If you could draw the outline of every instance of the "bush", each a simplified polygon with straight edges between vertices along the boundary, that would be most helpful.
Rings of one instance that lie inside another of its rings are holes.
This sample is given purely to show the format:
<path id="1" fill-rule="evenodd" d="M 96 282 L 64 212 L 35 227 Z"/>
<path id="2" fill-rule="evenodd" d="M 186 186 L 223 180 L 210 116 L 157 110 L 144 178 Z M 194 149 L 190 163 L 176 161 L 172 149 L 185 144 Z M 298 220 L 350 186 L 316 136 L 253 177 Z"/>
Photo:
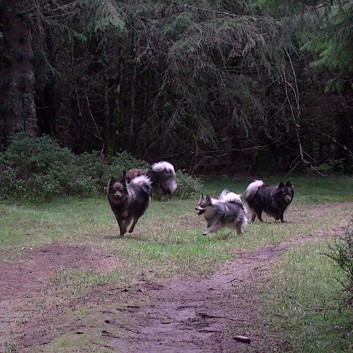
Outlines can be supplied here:
<path id="1" fill-rule="evenodd" d="M 148 168 L 149 166 L 145 161 L 137 160 L 127 152 L 123 152 L 114 157 L 106 158 L 97 151 L 75 155 L 69 149 L 61 147 L 47 136 L 32 138 L 19 134 L 13 138 L 7 150 L 0 154 L 0 198 L 11 199 L 49 199 L 56 196 L 70 196 L 75 195 L 88 196 L 103 192 L 108 180 L 113 176 L 118 177 L 122 176 L 124 170 L 132 168 Z M 178 186 L 175 195 L 183 198 L 190 197 L 201 190 L 201 182 L 178 170 L 177 175 Z"/>
<path id="2" fill-rule="evenodd" d="M 346 279 L 344 283 L 342 283 L 348 295 L 348 301 L 353 304 L 353 220 L 348 227 L 345 233 L 336 240 L 334 245 L 330 247 L 330 250 L 327 256 L 334 260 L 344 274 Z"/>
<path id="3" fill-rule="evenodd" d="M 125 152 L 113 158 L 109 161 L 98 152 L 75 155 L 69 149 L 61 147 L 47 136 L 32 138 L 19 134 L 13 138 L 7 150 L 0 154 L 0 198 L 43 199 L 48 199 L 55 196 L 70 196 L 74 195 L 87 196 L 103 192 L 108 179 L 112 176 L 120 176 L 124 169 L 144 164 Z"/>
<path id="4" fill-rule="evenodd" d="M 200 179 L 193 177 L 190 175 L 180 170 L 179 169 L 176 173 L 176 178 L 178 186 L 174 194 L 176 196 L 182 198 L 189 198 L 194 196 L 197 194 L 201 193 L 201 191 L 203 187 L 203 185 Z"/>
<path id="5" fill-rule="evenodd" d="M 109 180 L 112 177 L 120 177 L 123 175 L 123 171 L 134 168 L 142 168 L 144 169 L 149 167 L 148 163 L 144 161 L 139 160 L 131 156 L 132 155 L 125 151 L 124 151 L 113 157 L 109 157 L 108 164 L 104 172 L 103 177 L 105 181 Z"/>
<path id="6" fill-rule="evenodd" d="M 34 199 L 64 194 L 69 195 L 76 193 L 76 189 L 75 181 L 78 180 L 76 158 L 68 149 L 60 147 L 48 137 L 32 138 L 22 135 L 17 135 L 13 139 L 6 152 L 0 154 L 0 195 L 4 198 L 21 198 Z M 83 188 L 79 188 L 81 192 Z M 67 182 L 70 178 L 70 183 Z"/>

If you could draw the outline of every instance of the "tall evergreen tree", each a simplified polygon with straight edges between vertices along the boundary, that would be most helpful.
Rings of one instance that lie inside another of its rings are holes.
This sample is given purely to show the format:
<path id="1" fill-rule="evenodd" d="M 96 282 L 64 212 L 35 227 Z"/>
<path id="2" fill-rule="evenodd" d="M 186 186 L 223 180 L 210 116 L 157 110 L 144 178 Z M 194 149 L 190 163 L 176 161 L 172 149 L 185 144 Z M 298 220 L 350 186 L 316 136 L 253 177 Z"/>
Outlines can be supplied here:
<path id="1" fill-rule="evenodd" d="M 0 144 L 3 146 L 7 144 L 10 137 L 13 133 L 22 132 L 29 136 L 35 136 L 37 133 L 37 124 L 34 97 L 34 73 L 33 62 L 34 56 L 32 46 L 32 35 L 27 17 L 25 13 L 28 8 L 28 1 L 24 0 L 2 0 L 0 9 L 2 29 L 2 34 L 1 77 L 0 103 L 1 115 L 1 127 Z"/>

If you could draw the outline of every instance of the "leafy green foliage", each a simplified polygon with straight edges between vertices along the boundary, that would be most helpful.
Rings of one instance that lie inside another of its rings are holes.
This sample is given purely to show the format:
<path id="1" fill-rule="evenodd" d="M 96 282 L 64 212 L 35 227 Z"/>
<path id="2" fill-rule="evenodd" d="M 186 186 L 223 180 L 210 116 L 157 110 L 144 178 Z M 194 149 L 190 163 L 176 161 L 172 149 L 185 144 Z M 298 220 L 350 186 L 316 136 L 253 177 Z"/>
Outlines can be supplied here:
<path id="1" fill-rule="evenodd" d="M 342 96 L 322 96 L 324 83 L 328 81 L 327 90 L 347 89 L 350 77 L 351 32 L 348 26 L 353 7 L 347 2 L 277 0 L 237 1 L 184 0 L 164 1 L 77 0 L 59 7 L 54 3 L 30 0 L 26 11 L 33 28 L 33 46 L 36 61 L 35 71 L 40 132 L 54 133 L 61 146 L 69 146 L 77 153 L 102 149 L 112 157 L 123 149 L 142 159 L 156 160 L 162 151 L 165 156 L 183 156 L 179 161 L 182 168 L 192 168 L 194 172 L 212 172 L 221 168 L 233 173 L 236 164 L 238 172 L 261 172 L 261 152 L 268 157 L 268 169 L 275 172 L 289 170 L 296 166 L 298 153 L 304 149 L 305 158 L 316 166 L 330 158 L 342 159 L 345 165 L 352 165 L 346 154 L 353 149 L 344 135 L 339 137 L 341 127 L 337 123 L 338 113 L 345 109 L 350 117 L 351 102 L 350 93 Z M 298 116 L 293 119 L 293 105 Z M 302 150 L 298 145 L 298 135 L 302 143 Z M 309 66 L 310 61 L 315 62 L 314 67 Z"/>
<path id="2" fill-rule="evenodd" d="M 341 173 L 343 173 L 345 169 L 345 163 L 344 159 L 328 159 L 328 160 L 318 166 L 318 170 L 326 174 Z"/>
<path id="3" fill-rule="evenodd" d="M 77 9 L 81 11 L 82 15 L 79 19 L 86 21 L 86 27 L 85 31 L 89 36 L 95 33 L 104 32 L 112 29 L 120 34 L 124 34 L 127 32 L 126 25 L 124 18 L 124 13 L 120 9 L 117 3 L 113 0 L 75 0 L 71 5 L 72 9 Z"/>
<path id="4" fill-rule="evenodd" d="M 12 142 L 6 151 L 0 155 L 1 166 L 0 173 L 0 195 L 4 198 L 10 198 L 10 197 L 35 199 L 40 198 L 50 198 L 54 196 L 65 195 L 88 195 L 94 193 L 96 190 L 93 178 L 99 176 L 92 174 L 88 174 L 91 167 L 89 164 L 87 170 L 84 163 L 80 163 L 80 157 L 76 156 L 67 148 L 62 148 L 48 137 L 44 136 L 36 139 L 20 135 L 13 138 Z M 85 155 L 82 159 L 86 159 Z"/>
<path id="5" fill-rule="evenodd" d="M 313 53 L 314 55 L 310 65 L 323 71 L 327 69 L 334 70 L 334 74 L 332 78 L 328 79 L 326 87 L 326 92 L 342 91 L 345 87 L 345 83 L 350 82 L 351 74 L 353 71 L 353 65 L 351 60 L 353 49 L 353 36 L 352 27 L 353 5 L 352 1 L 348 0 L 340 1 L 327 1 L 307 0 L 297 1 L 267 0 L 259 0 L 256 4 L 262 8 L 270 9 L 272 14 L 276 16 L 291 16 L 291 23 L 297 23 L 295 30 L 296 36 L 301 44 L 301 49 L 305 52 Z"/>
<path id="6" fill-rule="evenodd" d="M 174 194 L 176 196 L 182 198 L 188 198 L 193 197 L 201 192 L 203 187 L 203 184 L 200 178 L 193 177 L 186 173 L 181 171 L 182 170 L 178 170 L 176 173 L 176 177 L 178 186 Z"/>
<path id="7" fill-rule="evenodd" d="M 334 245 L 330 247 L 330 250 L 327 254 L 330 258 L 334 260 L 336 264 L 343 273 L 345 278 L 342 283 L 348 295 L 349 302 L 353 303 L 353 223 L 352 221 L 344 234 L 337 238 Z"/>
<path id="8" fill-rule="evenodd" d="M 280 331 L 288 342 L 291 342 L 293 352 L 318 352 L 322 353 L 339 352 L 350 352 L 352 321 L 352 312 L 350 308 L 342 304 L 342 287 L 337 284 L 337 279 L 341 280 L 342 276 L 338 269 L 329 258 L 321 256 L 327 249 L 328 244 L 332 244 L 332 240 L 322 239 L 322 241 L 303 244 L 285 253 L 282 260 L 277 266 L 278 272 L 267 286 L 268 294 L 265 305 L 267 313 L 272 316 L 272 322 L 276 331 Z M 328 214 L 331 219 L 332 215 Z"/>
<path id="9" fill-rule="evenodd" d="M 327 82 L 326 92 L 341 91 L 345 88 L 345 82 L 350 80 L 351 75 L 353 71 L 352 55 L 353 49 L 353 36 L 352 27 L 353 3 L 346 0 L 327 8 L 325 12 L 320 16 L 320 20 L 317 24 L 317 30 L 311 32 L 310 39 L 303 47 L 304 50 L 311 51 L 318 55 L 312 63 L 312 66 L 325 69 L 335 70 L 338 74 Z"/>
<path id="10" fill-rule="evenodd" d="M 13 138 L 12 142 L 6 151 L 0 154 L 0 198 L 35 199 L 49 199 L 59 196 L 88 196 L 103 192 L 107 182 L 111 177 L 121 177 L 124 170 L 135 168 L 149 168 L 148 163 L 135 158 L 130 154 L 124 151 L 113 157 L 106 158 L 96 151 L 75 156 L 68 148 L 62 148 L 47 136 L 32 138 L 22 135 L 18 135 Z M 178 188 L 176 193 L 176 197 L 188 198 L 194 195 L 201 189 L 201 183 L 199 179 L 194 178 L 178 170 L 177 175 Z"/>
<path id="11" fill-rule="evenodd" d="M 147 165 L 135 159 L 128 153 L 124 152 L 108 161 L 98 152 L 87 153 L 76 155 L 66 148 L 62 148 L 48 137 L 32 138 L 18 134 L 13 140 L 6 152 L 0 154 L 1 167 L 0 172 L 0 194 L 2 198 L 21 198 L 26 199 L 51 198 L 57 196 L 70 196 L 74 195 L 87 196 L 102 192 L 107 181 L 111 176 L 121 176 L 124 169 Z"/>

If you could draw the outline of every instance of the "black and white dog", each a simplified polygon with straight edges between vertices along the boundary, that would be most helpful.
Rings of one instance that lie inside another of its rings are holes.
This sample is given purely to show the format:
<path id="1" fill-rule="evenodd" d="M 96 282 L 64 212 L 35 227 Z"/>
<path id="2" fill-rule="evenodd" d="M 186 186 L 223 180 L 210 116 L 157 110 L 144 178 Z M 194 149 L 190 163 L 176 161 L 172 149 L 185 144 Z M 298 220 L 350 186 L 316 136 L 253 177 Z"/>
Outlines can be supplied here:
<path id="1" fill-rule="evenodd" d="M 159 190 L 165 195 L 171 196 L 177 188 L 176 175 L 174 167 L 171 163 L 164 161 L 153 163 L 149 169 L 129 169 L 126 173 L 126 177 L 129 181 L 138 176 L 145 175 L 149 177 L 152 182 L 152 186 L 154 190 Z"/>
<path id="2" fill-rule="evenodd" d="M 149 174 L 151 178 L 152 182 L 152 186 L 161 190 L 163 194 L 171 196 L 177 188 L 176 175 L 173 165 L 171 163 L 164 161 L 152 164 Z"/>
<path id="3" fill-rule="evenodd" d="M 132 233 L 136 224 L 141 216 L 144 214 L 149 205 L 152 188 L 152 183 L 149 177 L 143 175 L 135 177 L 129 182 L 125 179 L 125 172 L 123 178 L 119 180 L 112 178 L 108 183 L 107 190 L 107 194 L 110 206 L 115 216 L 119 226 L 120 236 L 123 236 L 126 232 L 131 222 L 132 222 L 129 232 Z"/>
<path id="4" fill-rule="evenodd" d="M 277 220 L 284 222 L 284 212 L 292 201 L 294 196 L 294 188 L 290 181 L 285 184 L 281 181 L 279 185 L 265 185 L 262 180 L 255 180 L 254 182 L 250 183 L 245 191 L 240 197 L 245 201 L 246 201 L 252 213 L 251 221 L 254 221 L 256 217 L 263 223 L 262 214 L 263 211 Z"/>
<path id="5" fill-rule="evenodd" d="M 207 228 L 203 235 L 207 235 L 210 233 L 215 232 L 224 227 L 236 228 L 237 234 L 242 234 L 247 223 L 246 210 L 239 195 L 224 189 L 217 200 L 207 195 L 205 196 L 202 194 L 196 207 L 198 215 L 203 215 L 207 222 Z"/>

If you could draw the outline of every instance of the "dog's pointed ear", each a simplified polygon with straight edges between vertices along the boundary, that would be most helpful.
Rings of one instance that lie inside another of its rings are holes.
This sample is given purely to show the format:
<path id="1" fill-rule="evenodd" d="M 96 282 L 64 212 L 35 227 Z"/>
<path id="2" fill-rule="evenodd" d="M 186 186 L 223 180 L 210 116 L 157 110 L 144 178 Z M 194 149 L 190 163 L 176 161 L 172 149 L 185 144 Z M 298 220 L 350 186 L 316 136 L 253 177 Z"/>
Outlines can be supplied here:
<path id="1" fill-rule="evenodd" d="M 112 176 L 108 182 L 108 186 L 112 186 L 117 180 L 113 177 Z"/>
<path id="2" fill-rule="evenodd" d="M 111 177 L 107 184 L 107 185 L 104 189 L 104 191 L 109 191 L 113 185 L 117 180 L 113 177 Z"/>
<path id="3" fill-rule="evenodd" d="M 123 170 L 123 176 L 121 177 L 119 181 L 122 185 L 126 187 L 127 182 L 126 177 L 126 170 Z"/>
<path id="4" fill-rule="evenodd" d="M 286 187 L 290 187 L 293 188 L 294 187 L 290 181 L 287 181 L 285 185 Z"/>
<path id="5" fill-rule="evenodd" d="M 280 182 L 278 187 L 281 188 L 283 188 L 285 186 L 282 180 L 281 182 Z"/>
<path id="6" fill-rule="evenodd" d="M 206 200 L 210 202 L 211 202 L 211 196 L 210 195 L 206 195 Z"/>

